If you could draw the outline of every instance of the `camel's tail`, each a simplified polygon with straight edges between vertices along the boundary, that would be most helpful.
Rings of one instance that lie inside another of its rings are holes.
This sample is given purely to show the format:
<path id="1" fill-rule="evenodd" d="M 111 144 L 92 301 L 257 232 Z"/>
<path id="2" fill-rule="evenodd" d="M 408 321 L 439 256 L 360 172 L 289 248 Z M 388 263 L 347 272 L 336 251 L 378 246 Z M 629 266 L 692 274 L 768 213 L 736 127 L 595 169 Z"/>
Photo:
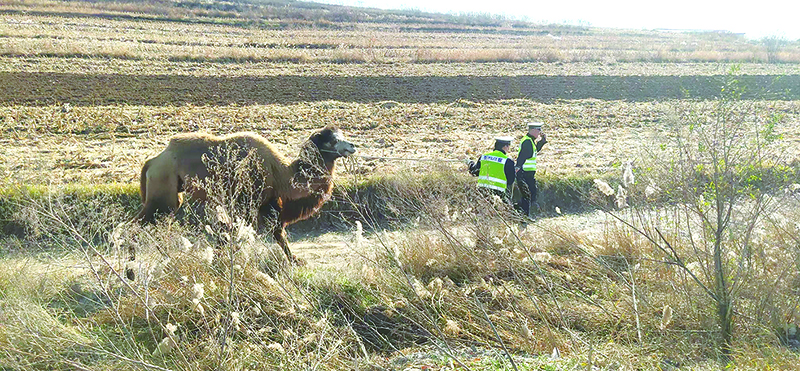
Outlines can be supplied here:
<path id="1" fill-rule="evenodd" d="M 146 214 L 146 209 L 145 205 L 147 198 L 147 172 L 151 164 L 151 160 L 147 160 L 143 166 L 140 175 L 140 190 L 141 200 L 143 205 L 136 217 L 136 220 L 140 222 L 144 222 L 144 218 Z M 129 261 L 135 261 L 135 245 L 130 243 L 128 247 L 129 257 Z M 133 270 L 129 265 L 125 270 L 126 277 L 131 281 L 135 279 L 135 275 Z"/>
<path id="2" fill-rule="evenodd" d="M 141 199 L 143 206 L 146 201 L 147 189 L 147 172 L 151 164 L 151 160 L 149 160 L 144 163 L 140 175 L 140 193 Z M 142 207 L 142 210 L 137 214 L 137 219 L 141 220 L 144 216 L 145 207 Z"/>

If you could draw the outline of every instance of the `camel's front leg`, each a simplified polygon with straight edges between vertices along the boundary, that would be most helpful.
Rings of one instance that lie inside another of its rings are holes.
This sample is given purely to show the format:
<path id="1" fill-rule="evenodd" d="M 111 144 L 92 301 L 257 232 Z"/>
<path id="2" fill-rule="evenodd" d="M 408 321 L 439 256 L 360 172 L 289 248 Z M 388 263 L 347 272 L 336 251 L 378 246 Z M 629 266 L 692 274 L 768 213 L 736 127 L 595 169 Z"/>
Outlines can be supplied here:
<path id="1" fill-rule="evenodd" d="M 296 258 L 292 254 L 289 248 L 284 225 L 281 222 L 277 222 L 273 231 L 273 236 L 278 244 L 283 250 L 287 258 L 290 263 L 296 263 Z"/>
<path id="2" fill-rule="evenodd" d="M 278 223 L 273 231 L 273 235 L 278 244 L 280 245 L 284 252 L 290 264 L 301 266 L 305 265 L 307 263 L 305 261 L 297 257 L 291 253 L 286 235 L 285 229 L 285 225 L 282 223 Z"/>
<path id="3" fill-rule="evenodd" d="M 282 209 L 281 202 L 277 199 L 272 199 L 263 205 L 259 210 L 258 220 L 259 222 L 258 230 L 262 230 L 267 226 L 271 224 L 273 236 L 277 243 L 281 247 L 289 262 L 299 265 L 303 265 L 302 261 L 297 259 L 291 252 L 289 248 L 288 241 L 285 230 L 285 225 L 280 219 L 280 214 Z"/>

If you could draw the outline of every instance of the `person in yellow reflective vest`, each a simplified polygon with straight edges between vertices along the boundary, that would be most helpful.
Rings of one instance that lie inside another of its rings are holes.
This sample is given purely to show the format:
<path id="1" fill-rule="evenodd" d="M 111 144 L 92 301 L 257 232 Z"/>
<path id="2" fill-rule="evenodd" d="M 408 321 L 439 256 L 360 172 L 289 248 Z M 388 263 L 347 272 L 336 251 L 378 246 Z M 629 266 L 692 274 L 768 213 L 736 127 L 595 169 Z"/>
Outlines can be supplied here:
<path id="1" fill-rule="evenodd" d="M 512 138 L 505 136 L 495 138 L 494 150 L 482 155 L 477 162 L 469 162 L 469 170 L 471 174 L 478 177 L 478 188 L 484 189 L 501 197 L 504 201 L 509 202 L 511 194 L 511 190 L 515 179 L 515 162 L 506 155 L 510 150 Z"/>
<path id="2" fill-rule="evenodd" d="M 524 215 L 530 217 L 531 207 L 536 203 L 538 191 L 535 176 L 537 168 L 537 154 L 547 142 L 547 136 L 541 131 L 542 126 L 542 122 L 528 122 L 527 127 L 528 131 L 522 139 L 516 165 L 517 173 L 517 184 L 522 196 L 519 205 Z"/>

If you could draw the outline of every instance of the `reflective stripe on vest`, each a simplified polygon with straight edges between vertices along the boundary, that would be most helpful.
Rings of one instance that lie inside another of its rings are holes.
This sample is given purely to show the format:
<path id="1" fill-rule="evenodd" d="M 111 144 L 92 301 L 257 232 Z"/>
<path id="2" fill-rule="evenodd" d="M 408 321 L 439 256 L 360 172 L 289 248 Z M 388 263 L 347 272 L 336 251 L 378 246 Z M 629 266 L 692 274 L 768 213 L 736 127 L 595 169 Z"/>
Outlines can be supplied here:
<path id="1" fill-rule="evenodd" d="M 523 163 L 521 169 L 524 171 L 536 171 L 537 167 L 537 152 L 535 143 L 532 138 L 531 138 L 526 134 L 523 138 L 520 147 L 520 153 L 522 148 L 522 146 L 526 141 L 530 141 L 532 146 L 532 156 Z M 519 153 L 518 156 L 519 159 Z"/>
<path id="2" fill-rule="evenodd" d="M 508 160 L 507 156 L 502 152 L 498 150 L 482 155 L 480 161 L 480 168 L 478 180 L 478 186 L 500 191 L 505 191 L 507 187 L 507 179 L 505 173 L 505 165 Z"/>

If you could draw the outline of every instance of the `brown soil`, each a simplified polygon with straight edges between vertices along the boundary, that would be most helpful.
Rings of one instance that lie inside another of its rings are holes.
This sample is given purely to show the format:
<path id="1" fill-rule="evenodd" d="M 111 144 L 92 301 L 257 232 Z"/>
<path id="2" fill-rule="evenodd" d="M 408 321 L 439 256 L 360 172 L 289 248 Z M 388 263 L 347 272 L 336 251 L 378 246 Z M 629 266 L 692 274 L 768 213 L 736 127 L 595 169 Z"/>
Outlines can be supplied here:
<path id="1" fill-rule="evenodd" d="M 67 103 L 75 105 L 103 105 L 116 104 L 139 105 L 220 105 L 281 104 L 335 100 L 345 102 L 378 102 L 388 100 L 412 103 L 452 102 L 461 99 L 480 101 L 504 99 L 529 99 L 534 101 L 551 102 L 558 99 L 588 99 L 642 101 L 689 98 L 698 99 L 711 99 L 719 96 L 723 81 L 723 76 L 431 76 L 315 76 L 280 76 L 204 77 L 173 75 L 144 75 L 0 72 L 0 91 L 11 92 L 0 96 L 0 104 L 25 105 L 49 105 Z M 740 76 L 740 81 L 746 88 L 745 98 L 766 96 L 775 99 L 800 99 L 800 75 L 775 76 L 769 75 Z"/>

